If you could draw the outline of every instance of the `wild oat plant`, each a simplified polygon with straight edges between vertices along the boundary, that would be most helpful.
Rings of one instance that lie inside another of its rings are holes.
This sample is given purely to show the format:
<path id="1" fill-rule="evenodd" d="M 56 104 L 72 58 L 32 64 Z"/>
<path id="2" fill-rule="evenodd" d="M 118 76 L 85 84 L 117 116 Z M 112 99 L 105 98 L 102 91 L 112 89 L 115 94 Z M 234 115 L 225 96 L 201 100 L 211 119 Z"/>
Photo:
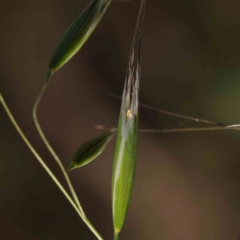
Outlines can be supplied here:
<path id="1" fill-rule="evenodd" d="M 35 125 L 42 140 L 60 168 L 69 188 L 71 195 L 70 196 L 66 190 L 31 144 L 15 120 L 2 95 L 0 93 L 0 101 L 2 105 L 14 126 L 30 150 L 64 195 L 82 220 L 99 240 L 104 240 L 88 219 L 83 209 L 68 175 L 68 171 L 84 166 L 92 161 L 101 154 L 104 149 L 111 139 L 116 135 L 116 143 L 112 176 L 112 194 L 113 236 L 114 240 L 117 240 L 124 224 L 130 200 L 133 187 L 136 163 L 137 141 L 138 132 L 173 132 L 192 131 L 215 130 L 234 129 L 238 130 L 239 125 L 233 125 L 227 126 L 223 124 L 200 119 L 193 118 L 151 107 L 139 102 L 138 98 L 139 94 L 139 84 L 141 76 L 141 48 L 146 0 L 141 0 L 135 31 L 131 48 L 128 67 L 122 96 L 118 96 L 110 94 L 113 97 L 121 99 L 121 106 L 119 116 L 118 128 L 108 128 L 101 126 L 97 127 L 107 131 L 98 136 L 85 142 L 84 144 L 80 146 L 74 155 L 67 171 L 60 159 L 48 141 L 44 134 L 38 121 L 37 112 L 39 103 L 47 87 L 55 72 L 61 69 L 81 48 L 94 30 L 106 11 L 112 0 L 93 0 L 89 5 L 77 18 L 70 26 L 63 37 L 53 55 L 49 65 L 46 80 L 37 98 L 33 108 L 33 117 Z M 164 129 L 158 130 L 138 129 L 138 107 L 140 106 L 151 109 L 158 112 L 176 117 L 213 125 L 211 127 L 199 128 Z"/>

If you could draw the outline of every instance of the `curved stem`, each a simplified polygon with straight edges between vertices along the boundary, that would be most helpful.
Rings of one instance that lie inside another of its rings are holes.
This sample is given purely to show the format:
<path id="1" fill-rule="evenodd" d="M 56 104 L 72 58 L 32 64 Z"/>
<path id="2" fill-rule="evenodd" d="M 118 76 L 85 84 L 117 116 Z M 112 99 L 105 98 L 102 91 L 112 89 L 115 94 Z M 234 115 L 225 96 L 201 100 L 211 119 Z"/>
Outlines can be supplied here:
<path id="1" fill-rule="evenodd" d="M 33 147 L 29 141 L 20 128 L 10 111 L 1 94 L 0 95 L 0 101 L 2 104 L 8 116 L 16 129 L 28 147 L 39 162 L 52 179 L 73 207 L 76 211 L 80 217 L 89 228 L 99 240 L 103 240 L 103 239 L 97 231 L 92 225 L 85 215 L 82 214 L 82 213 L 76 204 L 72 199 L 58 180 L 54 174 L 45 163 L 43 160 Z"/>
<path id="2" fill-rule="evenodd" d="M 69 188 L 74 200 L 76 203 L 83 216 L 85 216 L 85 214 L 82 208 L 78 198 L 74 189 L 71 182 L 69 177 L 60 159 L 51 146 L 44 134 L 38 121 L 37 114 L 37 109 L 39 104 L 48 84 L 48 80 L 43 86 L 34 104 L 33 111 L 34 112 L 32 112 L 35 125 L 42 140 L 51 154 L 52 155 L 59 166 L 65 178 Z"/>

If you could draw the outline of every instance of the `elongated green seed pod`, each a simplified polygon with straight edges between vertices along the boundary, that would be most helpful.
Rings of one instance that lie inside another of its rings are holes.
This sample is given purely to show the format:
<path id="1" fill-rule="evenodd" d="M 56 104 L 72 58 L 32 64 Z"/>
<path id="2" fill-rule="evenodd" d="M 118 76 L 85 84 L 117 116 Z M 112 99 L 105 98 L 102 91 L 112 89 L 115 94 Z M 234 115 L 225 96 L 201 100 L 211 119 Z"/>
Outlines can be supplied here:
<path id="1" fill-rule="evenodd" d="M 81 167 L 89 163 L 99 156 L 105 148 L 108 143 L 112 138 L 115 133 L 115 131 L 113 130 L 104 133 L 97 137 L 91 139 L 86 142 L 79 147 L 74 156 L 71 162 L 71 164 L 69 168 L 69 170 L 73 170 L 73 169 Z"/>
<path id="2" fill-rule="evenodd" d="M 122 101 L 119 119 L 117 137 L 114 160 L 112 184 L 112 208 L 113 214 L 114 236 L 114 240 L 119 240 L 119 234 L 123 226 L 129 205 L 133 187 L 135 173 L 136 163 L 137 136 L 138 134 L 138 105 L 139 85 L 141 73 L 141 47 L 143 27 L 146 2 L 146 0 L 141 0 L 141 2 L 131 50 L 129 62 L 129 66 L 122 96 Z M 137 55 L 136 67 L 134 67 L 134 57 L 135 41 L 138 36 Z"/>
<path id="3" fill-rule="evenodd" d="M 132 191 L 135 172 L 136 158 L 137 137 L 138 129 L 138 102 L 139 80 L 139 76 L 138 74 L 139 68 L 137 68 L 136 75 L 136 79 L 134 82 L 134 70 L 130 69 L 129 73 L 125 82 L 123 94 L 117 135 L 117 139 L 114 160 L 112 187 L 113 218 L 114 230 L 115 237 L 121 231 L 126 215 L 128 208 Z"/>
<path id="4" fill-rule="evenodd" d="M 76 54 L 86 41 L 89 37 L 101 19 L 109 5 L 112 0 L 93 0 L 89 5 L 77 18 L 71 25 L 66 32 L 60 43 L 57 48 L 50 62 L 49 67 L 49 72 L 52 73 L 60 68 Z"/>

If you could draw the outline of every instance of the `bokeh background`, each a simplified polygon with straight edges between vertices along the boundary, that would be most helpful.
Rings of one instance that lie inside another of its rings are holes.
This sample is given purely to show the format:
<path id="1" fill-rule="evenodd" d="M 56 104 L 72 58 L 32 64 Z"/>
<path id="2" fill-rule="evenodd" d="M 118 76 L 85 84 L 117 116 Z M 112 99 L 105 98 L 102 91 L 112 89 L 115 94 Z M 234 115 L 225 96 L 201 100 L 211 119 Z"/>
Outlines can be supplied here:
<path id="1" fill-rule="evenodd" d="M 131 204 L 121 236 L 124 240 L 240 240 L 240 131 L 215 131 L 213 132 L 191 132 L 185 133 L 139 134 L 136 179 Z M 147 5 L 143 47 L 143 64 L 140 94 L 140 101 L 155 107 L 183 114 L 230 124 L 240 123 L 240 0 L 148 0 Z M 39 119 L 47 136 L 67 168 L 77 147 L 88 139 L 101 133 L 93 127 L 99 123 L 110 126 L 117 126 L 120 101 L 106 95 L 107 91 L 121 96 L 125 76 L 130 48 L 140 0 L 113 1 L 102 21 L 80 52 L 55 75 L 39 107 Z M 87 5 L 90 1 L 64 0 L 0 0 L 0 90 L 19 124 L 40 154 L 55 173 L 66 186 L 60 171 L 38 136 L 31 117 L 32 106 L 45 79 L 47 66 L 55 48 L 69 25 Z M 9 120 L 3 109 L 0 105 L 0 240 L 55 240 L 96 239 L 83 223 L 23 142 Z M 111 176 L 115 138 L 98 160 L 81 169 L 73 171 L 70 175 L 85 210 L 94 225 L 106 240 L 112 239 L 111 202 Z M 140 127 L 154 129 L 185 127 L 202 125 L 163 115 L 148 110 L 140 109 Z"/>

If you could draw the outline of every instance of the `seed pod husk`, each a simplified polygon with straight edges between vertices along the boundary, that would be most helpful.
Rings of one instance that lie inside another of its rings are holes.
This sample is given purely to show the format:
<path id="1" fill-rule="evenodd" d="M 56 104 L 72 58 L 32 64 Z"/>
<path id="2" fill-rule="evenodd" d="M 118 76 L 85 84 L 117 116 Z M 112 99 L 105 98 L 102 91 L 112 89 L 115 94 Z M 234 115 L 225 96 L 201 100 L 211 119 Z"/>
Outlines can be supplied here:
<path id="1" fill-rule="evenodd" d="M 86 41 L 89 37 L 101 19 L 110 4 L 111 0 L 92 0 L 88 7 L 81 13 L 71 25 L 66 32 L 57 48 L 54 53 L 50 62 L 49 67 L 49 71 L 51 74 L 60 68 L 76 54 Z"/>
<path id="2" fill-rule="evenodd" d="M 73 170 L 73 169 L 81 167 L 91 162 L 102 153 L 108 143 L 112 138 L 115 133 L 115 131 L 110 131 L 106 132 L 97 137 L 91 139 L 86 142 L 79 147 L 74 156 L 71 162 L 71 164 L 69 168 L 69 170 Z"/>
<path id="3" fill-rule="evenodd" d="M 135 172 L 136 160 L 137 137 L 138 129 L 138 98 L 139 84 L 138 67 L 137 70 L 136 79 L 134 82 L 133 69 L 129 72 L 124 88 L 118 128 L 113 170 L 112 189 L 113 218 L 114 234 L 117 235 L 121 230 L 125 219 L 129 204 L 132 191 Z"/>
<path id="4" fill-rule="evenodd" d="M 129 66 L 122 96 L 122 101 L 119 119 L 117 137 L 114 160 L 112 184 L 112 206 L 113 214 L 114 236 L 114 240 L 119 240 L 119 234 L 123 226 L 129 205 L 133 187 L 135 173 L 136 163 L 137 138 L 138 132 L 138 105 L 139 85 L 141 73 L 141 47 L 143 27 L 146 2 L 146 0 L 141 0 L 141 3 L 136 26 L 129 61 Z M 137 54 L 136 66 L 134 63 L 135 41 L 138 37 Z"/>

